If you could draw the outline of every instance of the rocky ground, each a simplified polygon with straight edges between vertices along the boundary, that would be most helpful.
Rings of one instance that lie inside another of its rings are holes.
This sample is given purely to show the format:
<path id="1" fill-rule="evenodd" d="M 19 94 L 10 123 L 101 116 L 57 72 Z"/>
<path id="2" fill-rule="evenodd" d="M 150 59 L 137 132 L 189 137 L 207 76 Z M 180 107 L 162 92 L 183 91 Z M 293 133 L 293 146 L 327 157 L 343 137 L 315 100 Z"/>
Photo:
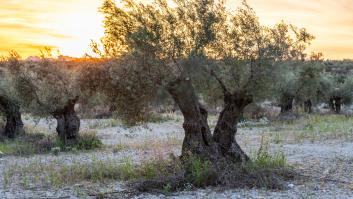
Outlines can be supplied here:
<path id="1" fill-rule="evenodd" d="M 24 188 L 20 182 L 11 184 L 9 188 L 5 186 L 5 177 L 3 172 L 0 173 L 0 198 L 11 198 L 15 199 L 30 198 L 36 199 L 41 198 L 97 198 L 97 193 L 105 193 L 105 197 L 112 198 L 236 198 L 333 198 L 341 199 L 353 198 L 353 143 L 345 140 L 331 140 L 310 142 L 305 140 L 294 142 L 286 139 L 273 141 L 273 135 L 269 126 L 263 127 L 243 127 L 239 129 L 238 136 L 240 145 L 250 154 L 259 148 L 264 139 L 269 139 L 271 151 L 282 151 L 287 158 L 288 162 L 296 168 L 302 176 L 307 176 L 298 180 L 287 182 L 287 190 L 276 191 L 263 189 L 240 189 L 224 190 L 220 188 L 210 188 L 166 194 L 156 194 L 138 193 L 130 188 L 123 182 L 109 182 L 102 184 L 97 184 L 85 182 L 66 187 L 39 187 L 30 184 Z M 128 157 L 137 162 L 157 155 L 166 156 L 171 153 L 178 155 L 182 141 L 183 134 L 180 119 L 161 123 L 156 123 L 130 128 L 124 128 L 119 125 L 115 127 L 107 127 L 103 125 L 96 125 L 94 120 L 82 120 L 82 130 L 95 128 L 99 137 L 107 147 L 99 151 L 72 153 L 61 153 L 57 156 L 51 154 L 43 155 L 37 155 L 29 157 L 5 156 L 0 158 L 0 171 L 5 171 L 5 168 L 33 164 L 47 164 L 55 162 L 70 164 L 74 162 L 88 163 L 94 160 L 121 160 Z M 130 145 L 130 149 L 115 151 L 110 149 L 122 143 Z M 37 124 L 43 128 L 55 128 L 54 124 L 49 126 L 47 121 L 41 121 Z M 33 121 L 26 121 L 27 125 Z"/>

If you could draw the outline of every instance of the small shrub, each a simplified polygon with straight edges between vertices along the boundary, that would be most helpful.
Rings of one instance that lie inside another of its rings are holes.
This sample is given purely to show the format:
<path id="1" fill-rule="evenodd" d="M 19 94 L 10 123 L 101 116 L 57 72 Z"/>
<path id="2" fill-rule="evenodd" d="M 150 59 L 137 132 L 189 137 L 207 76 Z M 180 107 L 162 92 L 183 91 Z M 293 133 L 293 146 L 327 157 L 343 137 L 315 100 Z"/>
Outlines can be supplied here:
<path id="1" fill-rule="evenodd" d="M 258 153 L 253 160 L 248 166 L 252 166 L 257 169 L 259 168 L 264 169 L 272 169 L 283 168 L 287 167 L 287 163 L 285 155 L 284 156 L 283 152 L 278 152 L 272 155 L 267 151 L 262 151 Z"/>
<path id="2" fill-rule="evenodd" d="M 58 148 L 62 151 L 65 151 L 66 149 L 66 145 L 62 140 L 57 137 L 55 137 L 53 143 L 54 141 L 53 147 Z"/>
<path id="3" fill-rule="evenodd" d="M 54 145 L 53 139 L 52 138 L 48 136 L 49 137 L 46 137 L 40 140 L 36 143 L 36 145 L 38 148 L 38 152 L 43 153 L 45 153 L 51 151 Z"/>
<path id="4" fill-rule="evenodd" d="M 0 143 L 0 150 L 6 155 L 27 156 L 35 154 L 46 153 L 50 151 L 52 144 L 52 143 L 51 139 L 46 137 L 41 134 L 29 134 L 31 135 L 25 134 L 15 139 L 9 140 L 5 140 L 1 142 Z"/>
<path id="5" fill-rule="evenodd" d="M 84 132 L 79 135 L 78 138 L 77 144 L 75 144 L 75 147 L 79 150 L 91 150 L 99 148 L 101 148 L 103 144 L 102 143 L 100 139 L 97 136 L 95 131 L 86 131 L 88 132 Z"/>
<path id="6" fill-rule="evenodd" d="M 186 177 L 189 182 L 198 187 L 202 187 L 210 185 L 214 183 L 216 178 L 214 171 L 212 168 L 211 162 L 207 161 L 208 160 L 203 160 L 199 158 L 191 158 L 186 172 L 187 172 L 187 176 Z"/>
<path id="7" fill-rule="evenodd" d="M 32 155 L 37 153 L 37 149 L 36 146 L 30 143 L 17 143 L 16 146 L 16 148 L 13 155 L 23 156 L 27 156 Z"/>
<path id="8" fill-rule="evenodd" d="M 102 143 L 93 130 L 88 132 L 84 132 L 80 134 L 78 138 L 76 143 L 74 143 L 67 145 L 58 138 L 56 136 L 52 136 L 41 133 L 34 133 L 36 132 L 27 133 L 14 139 L 10 140 L 11 139 L 6 139 L 0 142 L 0 151 L 5 155 L 27 156 L 37 154 L 52 153 L 57 155 L 56 148 L 61 149 L 58 151 L 73 151 L 73 149 L 78 150 L 91 150 L 101 148 L 103 144 Z"/>
<path id="9" fill-rule="evenodd" d="M 255 155 L 253 155 L 252 160 L 247 166 L 252 166 L 256 169 L 272 169 L 283 168 L 287 167 L 286 157 L 285 156 L 283 152 L 278 152 L 274 154 L 270 154 L 269 149 L 269 140 L 266 140 L 263 136 L 261 139 L 261 144 L 259 149 Z"/>
<path id="10" fill-rule="evenodd" d="M 15 147 L 13 147 L 13 142 L 5 140 L 3 141 L 1 141 L 0 144 L 0 150 L 3 154 L 4 155 L 13 153 L 13 152 L 15 149 Z"/>
<path id="11" fill-rule="evenodd" d="M 59 156 L 60 150 L 61 152 L 60 147 L 53 147 L 51 150 L 52 154 L 57 156 L 58 154 Z"/>
<path id="12" fill-rule="evenodd" d="M 281 136 L 279 132 L 274 133 L 272 135 L 272 139 L 273 143 L 278 144 L 279 144 L 283 141 L 282 140 Z"/>
<path id="13" fill-rule="evenodd" d="M 119 168 L 120 168 L 120 178 L 123 180 L 127 180 L 135 178 L 136 174 L 135 171 L 134 166 L 131 159 L 127 158 L 125 158 Z"/>

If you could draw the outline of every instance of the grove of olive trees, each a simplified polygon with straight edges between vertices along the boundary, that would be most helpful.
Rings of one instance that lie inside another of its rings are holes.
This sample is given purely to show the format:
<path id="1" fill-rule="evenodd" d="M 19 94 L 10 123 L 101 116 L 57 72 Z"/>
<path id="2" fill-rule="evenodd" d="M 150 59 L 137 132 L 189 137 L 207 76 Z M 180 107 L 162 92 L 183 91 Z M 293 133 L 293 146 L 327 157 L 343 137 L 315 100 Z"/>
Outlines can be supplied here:
<path id="1" fill-rule="evenodd" d="M 56 128 L 58 135 L 63 142 L 74 142 L 77 137 L 80 125 L 80 121 L 74 109 L 76 103 L 79 99 L 80 91 L 77 85 L 74 71 L 69 70 L 64 63 L 48 60 L 44 58 L 39 62 L 26 62 L 18 61 L 19 67 L 14 67 L 11 71 L 11 84 L 14 88 L 14 93 L 13 97 L 18 101 L 22 109 L 23 110 L 35 116 L 44 117 L 51 116 L 55 118 L 57 122 L 57 128 Z"/>
<path id="2" fill-rule="evenodd" d="M 101 40 L 91 43 L 92 50 L 99 58 L 86 57 L 69 61 L 54 58 L 47 48 L 37 60 L 23 59 L 12 50 L 9 56 L 0 59 L 0 113 L 5 123 L 0 135 L 0 159 L 4 149 L 9 153 L 23 155 L 22 143 L 31 142 L 46 150 L 39 150 L 58 156 L 61 151 L 72 150 L 74 157 L 79 149 L 94 149 L 100 147 L 103 139 L 106 146 L 102 150 L 110 150 L 112 157 L 119 156 L 121 151 L 128 149 L 131 160 L 119 167 L 112 163 L 96 162 L 96 157 L 89 163 L 98 165 L 83 169 L 85 163 L 71 168 L 67 166 L 55 173 L 63 174 L 68 171 L 69 175 L 64 177 L 56 176 L 51 182 L 103 181 L 107 178 L 139 180 L 141 174 L 153 188 L 163 188 L 165 192 L 176 190 L 188 183 L 198 187 L 235 184 L 240 187 L 244 185 L 251 186 L 265 185 L 270 188 L 279 188 L 278 183 L 283 181 L 276 175 L 308 177 L 294 172 L 284 173 L 287 166 L 284 154 L 278 155 L 276 161 L 267 160 L 272 157 L 264 144 L 269 135 L 276 145 L 284 141 L 278 132 L 295 122 L 301 134 L 290 141 L 311 137 L 307 133 L 308 129 L 316 132 L 315 137 L 324 130 L 313 127 L 327 106 L 330 113 L 350 115 L 347 110 L 353 101 L 353 78 L 352 74 L 353 62 L 324 60 L 322 53 L 308 55 L 307 51 L 315 37 L 305 29 L 281 21 L 272 26 L 263 24 L 249 4 L 244 0 L 236 10 L 229 11 L 224 0 L 155 0 L 150 3 L 142 3 L 132 0 L 122 0 L 121 4 L 111 0 L 105 0 L 99 10 L 104 17 L 103 24 L 105 33 Z M 182 118 L 182 123 L 177 119 L 160 132 L 179 124 L 184 134 L 176 157 L 173 152 L 167 165 L 162 165 L 159 156 L 166 156 L 161 152 L 151 165 L 133 157 L 149 154 L 147 148 L 177 144 L 170 136 L 164 144 L 153 144 L 160 138 L 155 136 L 149 142 L 128 144 L 134 137 L 132 125 L 148 129 L 152 132 L 154 127 L 148 126 L 154 116 L 164 117 L 169 110 L 174 116 Z M 30 126 L 36 118 L 39 122 L 43 118 L 56 122 L 56 135 L 53 140 L 49 133 L 39 136 L 39 141 L 31 137 L 39 128 Z M 263 111 L 261 121 L 256 119 L 256 125 L 264 125 L 260 133 L 253 130 L 251 125 L 239 135 L 239 127 L 249 125 L 245 113 L 250 106 L 255 106 L 257 111 Z M 251 132 L 261 140 L 255 156 L 249 152 L 256 150 L 253 145 L 254 139 L 242 140 L 244 133 Z M 283 118 L 291 115 L 289 123 L 280 123 Z M 162 179 L 152 179 L 156 173 L 163 173 Z M 102 118 L 109 118 L 99 123 L 91 123 Z M 135 163 L 141 163 L 138 169 L 132 169 Z M 47 170 L 57 170 L 57 163 Z M 80 136 L 86 133 L 87 137 L 80 141 Z M 8 143 L 16 146 L 9 151 Z M 108 140 L 108 136 L 122 140 Z M 79 161 L 88 159 L 79 155 Z M 278 164 L 285 168 L 277 169 Z M 346 133 L 341 137 L 348 138 Z"/>

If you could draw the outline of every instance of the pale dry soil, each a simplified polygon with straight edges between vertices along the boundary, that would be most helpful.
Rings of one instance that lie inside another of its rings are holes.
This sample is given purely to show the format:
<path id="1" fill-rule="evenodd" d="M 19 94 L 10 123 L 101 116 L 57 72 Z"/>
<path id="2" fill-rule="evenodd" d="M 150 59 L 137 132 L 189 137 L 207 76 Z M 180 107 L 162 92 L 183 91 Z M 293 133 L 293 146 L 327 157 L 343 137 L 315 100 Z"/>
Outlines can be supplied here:
<path id="1" fill-rule="evenodd" d="M 57 188 L 53 187 L 40 187 L 29 184 L 25 189 L 19 182 L 5 188 L 3 172 L 0 173 L 0 199 L 11 198 L 17 199 L 28 198 L 38 199 L 43 198 L 96 198 L 96 193 L 105 193 L 106 198 L 215 198 L 335 198 L 340 199 L 353 198 L 353 143 L 342 140 L 317 141 L 311 142 L 304 140 L 295 143 L 291 138 L 273 142 L 269 127 L 239 128 L 237 138 L 240 144 L 248 154 L 254 154 L 264 140 L 270 140 L 270 151 L 282 151 L 287 158 L 288 162 L 296 168 L 302 176 L 308 176 L 303 180 L 295 180 L 287 183 L 288 189 L 279 191 L 262 189 L 238 189 L 226 190 L 219 188 L 210 188 L 166 194 L 160 194 L 138 193 L 130 188 L 123 182 L 111 182 L 103 184 L 98 184 L 83 182 L 70 186 Z M 26 165 L 33 163 L 48 164 L 54 162 L 60 162 L 68 165 L 74 162 L 88 163 L 94 160 L 122 160 L 127 157 L 137 163 L 142 160 L 157 156 L 167 157 L 171 153 L 179 156 L 183 135 L 181 119 L 160 123 L 153 123 L 142 126 L 130 128 L 125 128 L 121 126 L 104 128 L 96 127 L 98 135 L 105 145 L 105 149 L 91 152 L 67 153 L 61 153 L 57 156 L 51 154 L 26 157 L 6 156 L 0 158 L 0 171 L 9 166 Z M 53 132 L 54 127 L 53 122 L 41 121 L 37 124 L 42 128 L 48 128 Z M 95 120 L 82 120 L 82 129 L 92 128 L 91 123 Z M 120 145 L 123 143 L 130 148 L 117 151 L 112 150 L 113 146 Z M 32 121 L 26 121 L 27 125 Z"/>

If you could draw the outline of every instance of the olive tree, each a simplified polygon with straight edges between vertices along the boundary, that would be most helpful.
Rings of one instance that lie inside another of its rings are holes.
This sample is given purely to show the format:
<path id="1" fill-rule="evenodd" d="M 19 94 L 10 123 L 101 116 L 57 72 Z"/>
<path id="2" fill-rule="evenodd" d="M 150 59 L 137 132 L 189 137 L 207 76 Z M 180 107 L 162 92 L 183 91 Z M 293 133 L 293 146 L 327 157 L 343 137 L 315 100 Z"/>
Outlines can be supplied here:
<path id="1" fill-rule="evenodd" d="M 56 128 L 59 138 L 64 142 L 73 142 L 76 140 L 80 125 L 80 121 L 75 111 L 75 105 L 79 98 L 79 90 L 76 85 L 76 80 L 74 71 L 68 69 L 65 62 L 55 61 L 43 58 L 42 60 L 38 62 L 22 61 L 17 69 L 13 71 L 12 83 L 15 88 L 17 98 L 24 110 L 35 116 L 44 117 L 53 116 L 57 122 L 57 128 Z"/>
<path id="2" fill-rule="evenodd" d="M 203 157 L 215 162 L 226 159 L 235 162 L 250 160 L 237 143 L 235 138 L 237 122 L 245 107 L 259 98 L 266 95 L 266 89 L 270 89 L 272 66 L 276 61 L 295 58 L 300 59 L 299 56 L 313 37 L 303 29 L 298 29 L 282 22 L 272 28 L 261 25 L 253 10 L 245 3 L 233 14 L 226 10 L 224 1 L 212 0 L 175 0 L 172 7 L 164 0 L 157 0 L 152 4 L 143 4 L 130 0 L 123 0 L 124 7 L 119 7 L 111 0 L 106 0 L 101 9 L 104 15 L 105 36 L 101 41 L 103 48 L 96 43 L 92 44 L 95 51 L 108 58 L 124 60 L 123 64 L 113 64 L 116 72 L 111 74 L 116 79 L 120 80 L 122 85 L 126 84 L 131 85 L 122 87 L 128 91 L 121 102 L 119 106 L 126 107 L 132 106 L 129 100 L 134 99 L 143 94 L 147 96 L 154 95 L 153 88 L 163 88 L 169 93 L 181 111 L 184 118 L 183 126 L 185 133 L 182 150 L 182 157 L 197 156 Z M 208 76 L 207 80 L 214 82 L 222 94 L 224 105 L 213 133 L 212 133 L 207 121 L 208 110 L 200 103 L 195 85 L 195 74 L 202 74 Z"/>
<path id="3" fill-rule="evenodd" d="M 294 100 L 296 97 L 298 89 L 298 75 L 297 71 L 296 71 L 291 68 L 289 69 L 283 70 L 279 70 L 280 72 L 278 76 L 276 76 L 277 83 L 275 85 L 274 91 L 274 95 L 281 109 L 280 112 L 282 115 L 285 114 L 292 113 Z M 281 64 L 280 68 L 281 67 L 285 67 L 288 65 Z"/>
<path id="4" fill-rule="evenodd" d="M 19 62 L 18 59 L 19 55 L 15 52 L 11 52 L 9 57 L 0 60 L 0 109 L 1 113 L 5 116 L 6 120 L 6 124 L 4 129 L 2 133 L 5 136 L 9 138 L 14 138 L 18 135 L 22 134 L 24 131 L 23 127 L 24 125 L 22 121 L 19 103 L 16 99 L 13 86 L 10 81 L 9 77 L 11 76 L 11 70 L 19 66 Z"/>
<path id="5" fill-rule="evenodd" d="M 278 74 L 276 77 L 277 83 L 275 86 L 275 96 L 277 96 L 277 100 L 281 108 L 281 113 L 283 114 L 292 112 L 294 100 L 298 104 L 302 104 L 306 113 L 312 113 L 312 108 L 316 103 L 321 102 L 324 96 L 324 92 L 325 87 L 323 83 L 324 73 L 324 66 L 321 61 L 311 60 L 305 61 L 294 61 L 282 63 L 277 68 Z"/>
<path id="6" fill-rule="evenodd" d="M 304 111 L 307 113 L 312 113 L 312 107 L 315 103 L 319 102 L 322 97 L 322 83 L 321 83 L 323 76 L 323 66 L 320 62 L 312 61 L 308 61 L 299 66 L 299 76 L 297 80 L 297 91 L 296 100 L 300 103 L 302 103 L 304 107 Z"/>
<path id="7" fill-rule="evenodd" d="M 348 105 L 352 103 L 353 87 L 353 80 L 352 76 L 348 76 L 346 77 L 342 76 L 326 75 L 322 82 L 323 88 L 323 98 L 325 102 L 327 102 L 330 108 L 334 113 L 338 114 L 342 111 L 341 110 L 342 105 Z"/>

